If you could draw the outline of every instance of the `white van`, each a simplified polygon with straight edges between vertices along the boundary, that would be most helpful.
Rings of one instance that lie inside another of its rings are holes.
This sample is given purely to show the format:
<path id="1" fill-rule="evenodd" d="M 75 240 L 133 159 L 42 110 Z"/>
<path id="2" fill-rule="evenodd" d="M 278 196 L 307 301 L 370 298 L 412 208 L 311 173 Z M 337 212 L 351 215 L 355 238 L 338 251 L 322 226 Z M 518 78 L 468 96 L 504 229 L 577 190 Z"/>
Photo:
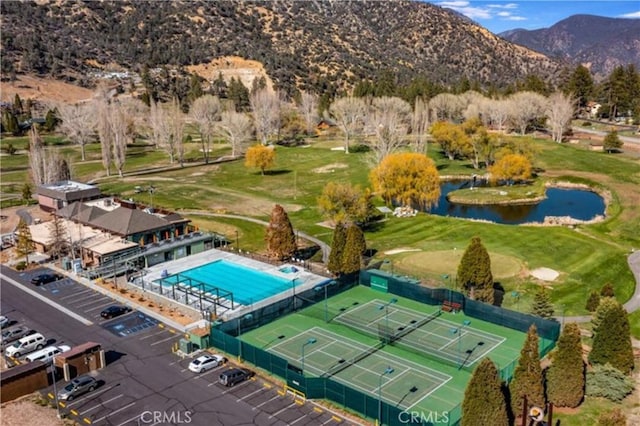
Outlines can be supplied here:
<path id="1" fill-rule="evenodd" d="M 24 354 L 43 348 L 47 342 L 47 341 L 41 333 L 37 333 L 24 337 L 15 342 L 5 350 L 5 355 L 12 357 L 17 358 Z"/>
<path id="2" fill-rule="evenodd" d="M 62 345 L 60 346 L 49 346 L 45 348 L 32 353 L 26 356 L 25 359 L 26 362 L 43 361 L 41 362 L 47 363 L 51 362 L 54 356 L 61 353 L 68 351 L 72 348 L 66 345 Z"/>

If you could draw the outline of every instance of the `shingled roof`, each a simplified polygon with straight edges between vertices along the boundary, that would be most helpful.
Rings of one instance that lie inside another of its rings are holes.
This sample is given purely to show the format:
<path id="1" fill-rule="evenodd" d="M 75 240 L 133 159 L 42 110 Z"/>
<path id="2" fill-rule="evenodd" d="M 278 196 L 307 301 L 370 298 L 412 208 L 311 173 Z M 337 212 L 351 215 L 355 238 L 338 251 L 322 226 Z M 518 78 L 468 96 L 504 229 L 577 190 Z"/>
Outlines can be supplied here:
<path id="1" fill-rule="evenodd" d="M 98 207 L 84 204 L 80 202 L 74 202 L 57 211 L 56 216 L 67 218 L 83 224 L 91 224 L 97 218 L 107 213 L 106 211 Z"/>
<path id="2" fill-rule="evenodd" d="M 91 222 L 91 225 L 120 236 L 126 236 L 134 234 L 147 232 L 156 229 L 168 226 L 170 223 L 164 219 L 137 209 L 132 209 L 123 207 L 119 207 L 98 217 Z"/>

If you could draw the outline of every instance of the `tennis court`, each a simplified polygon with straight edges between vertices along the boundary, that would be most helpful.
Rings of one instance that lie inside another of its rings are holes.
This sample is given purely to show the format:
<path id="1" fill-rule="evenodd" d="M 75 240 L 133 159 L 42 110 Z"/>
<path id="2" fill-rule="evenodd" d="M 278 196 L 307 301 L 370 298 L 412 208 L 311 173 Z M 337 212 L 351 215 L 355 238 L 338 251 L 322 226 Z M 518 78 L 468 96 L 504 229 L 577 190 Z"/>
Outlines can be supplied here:
<path id="1" fill-rule="evenodd" d="M 450 376 L 390 354 L 378 351 L 383 345 L 368 346 L 318 327 L 314 327 L 279 343 L 268 349 L 302 369 L 308 374 L 320 377 L 329 377 L 361 391 L 381 398 L 390 404 L 408 411 L 450 380 Z"/>
<path id="2" fill-rule="evenodd" d="M 472 368 L 478 361 L 486 356 L 506 340 L 505 338 L 473 328 L 470 321 L 455 322 L 440 318 L 442 312 L 436 308 L 429 314 L 424 313 L 376 299 L 363 304 L 358 304 L 344 311 L 332 320 L 358 331 L 379 338 L 384 341 L 441 361 L 456 365 L 460 368 Z"/>

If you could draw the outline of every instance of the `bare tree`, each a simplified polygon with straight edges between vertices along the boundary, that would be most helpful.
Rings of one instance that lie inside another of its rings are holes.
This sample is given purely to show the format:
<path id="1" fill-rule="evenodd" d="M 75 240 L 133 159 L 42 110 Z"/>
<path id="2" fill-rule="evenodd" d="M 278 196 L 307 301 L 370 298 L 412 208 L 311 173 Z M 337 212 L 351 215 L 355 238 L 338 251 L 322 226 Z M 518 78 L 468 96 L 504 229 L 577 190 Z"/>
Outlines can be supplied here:
<path id="1" fill-rule="evenodd" d="M 29 155 L 30 173 L 33 181 L 36 186 L 46 183 L 45 168 L 46 163 L 45 161 L 44 144 L 42 139 L 40 136 L 36 126 L 32 126 L 29 132 Z"/>
<path id="2" fill-rule="evenodd" d="M 125 106 L 118 102 L 113 102 L 109 107 L 109 112 L 108 117 L 109 123 L 109 127 L 111 134 L 112 145 L 113 163 L 117 170 L 119 177 L 123 177 L 123 170 L 126 159 L 126 153 L 129 131 L 129 125 L 130 123 L 126 113 Z"/>
<path id="3" fill-rule="evenodd" d="M 58 115 L 61 120 L 58 129 L 74 143 L 81 146 L 81 158 L 83 162 L 86 159 L 85 152 L 85 146 L 89 143 L 90 139 L 94 132 L 96 116 L 94 106 L 90 103 L 82 103 L 73 105 L 61 104 L 57 105 Z"/>
<path id="4" fill-rule="evenodd" d="M 255 91 L 250 96 L 250 104 L 252 109 L 255 127 L 257 133 L 263 145 L 266 145 L 270 137 L 277 134 L 280 128 L 280 113 L 282 100 L 280 93 L 271 91 L 266 88 Z"/>
<path id="5" fill-rule="evenodd" d="M 301 93 L 300 101 L 298 105 L 298 109 L 305 122 L 307 134 L 309 135 L 313 134 L 316 125 L 318 121 L 318 97 L 305 91 Z"/>
<path id="6" fill-rule="evenodd" d="M 179 99 L 174 98 L 168 109 L 168 120 L 170 132 L 170 140 L 176 151 L 180 165 L 184 167 L 184 156 L 185 152 L 184 139 L 185 116 L 181 109 Z"/>
<path id="7" fill-rule="evenodd" d="M 426 135 L 431 124 L 430 119 L 429 101 L 419 97 L 416 98 L 413 112 L 411 129 L 414 140 L 413 151 L 419 153 L 427 153 L 428 147 Z"/>
<path id="8" fill-rule="evenodd" d="M 548 98 L 546 104 L 545 113 L 547 117 L 547 121 L 551 128 L 553 140 L 559 143 L 562 142 L 562 135 L 569 125 L 573 117 L 577 103 L 576 100 L 560 92 L 553 92 Z"/>
<path id="9" fill-rule="evenodd" d="M 434 113 L 434 117 L 435 121 L 452 121 L 457 120 L 461 117 L 465 104 L 461 97 L 448 93 L 440 93 L 432 98 L 429 103 L 430 106 Z"/>
<path id="10" fill-rule="evenodd" d="M 109 116 L 111 107 L 106 97 L 98 100 L 96 107 L 96 111 L 98 119 L 97 122 L 97 128 L 101 146 L 102 163 L 106 171 L 108 177 L 111 172 L 110 168 L 113 163 L 113 155 L 112 148 L 114 143 L 111 128 L 111 121 Z"/>
<path id="11" fill-rule="evenodd" d="M 509 116 L 509 112 L 511 108 L 511 100 L 493 99 L 486 99 L 483 103 L 482 109 L 486 112 L 483 115 L 483 123 L 485 115 L 496 130 L 503 131 L 505 125 Z"/>
<path id="12" fill-rule="evenodd" d="M 349 146 L 351 138 L 360 132 L 364 125 L 364 120 L 367 114 L 367 103 L 363 98 L 349 97 L 344 97 L 336 100 L 329 106 L 329 114 L 331 118 L 335 120 L 337 124 L 344 134 L 345 140 L 345 144 L 344 148 L 346 153 L 349 153 Z"/>
<path id="13" fill-rule="evenodd" d="M 546 99 L 541 95 L 537 93 L 528 91 L 514 93 L 510 98 L 511 103 L 510 114 L 510 119 L 513 125 L 519 129 L 521 135 L 525 134 L 528 127 L 532 120 L 538 118 L 542 115 Z"/>
<path id="14" fill-rule="evenodd" d="M 162 106 L 157 102 L 151 102 L 148 114 L 147 129 L 147 134 L 150 140 L 156 148 L 160 147 L 163 143 L 162 141 L 168 133 L 168 126 L 166 113 Z"/>
<path id="15" fill-rule="evenodd" d="M 366 118 L 367 128 L 375 134 L 371 147 L 374 155 L 375 164 L 379 164 L 383 158 L 397 150 L 405 140 L 408 131 L 411 118 L 411 106 L 405 101 L 396 97 L 380 97 L 373 98 L 369 112 Z"/>
<path id="16" fill-rule="evenodd" d="M 197 125 L 200 135 L 204 160 L 207 165 L 209 160 L 210 143 L 215 131 L 215 124 L 219 121 L 222 110 L 222 106 L 220 100 L 217 96 L 205 95 L 196 99 L 190 109 L 190 115 Z"/>
<path id="17" fill-rule="evenodd" d="M 233 111 L 226 111 L 221 114 L 221 120 L 216 123 L 216 133 L 225 140 L 230 143 L 232 150 L 232 156 L 234 157 L 244 154 L 247 147 L 247 142 L 250 141 L 253 135 L 253 124 L 251 119 L 246 114 Z"/>

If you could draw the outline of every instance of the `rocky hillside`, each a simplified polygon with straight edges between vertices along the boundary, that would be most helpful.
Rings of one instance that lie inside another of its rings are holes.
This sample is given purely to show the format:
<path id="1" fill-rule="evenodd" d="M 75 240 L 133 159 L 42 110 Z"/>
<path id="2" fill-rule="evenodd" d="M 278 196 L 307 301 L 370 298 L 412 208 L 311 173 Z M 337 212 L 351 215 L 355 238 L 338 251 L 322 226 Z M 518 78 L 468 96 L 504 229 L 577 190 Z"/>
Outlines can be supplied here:
<path id="1" fill-rule="evenodd" d="M 640 19 L 609 18 L 590 15 L 575 15 L 557 23 L 549 28 L 534 30 L 516 29 L 499 34 L 505 39 L 543 53 L 549 56 L 565 59 L 577 64 L 581 63 L 590 68 L 596 77 L 603 77 L 609 74 L 616 66 L 633 64 L 640 69 Z"/>
<path id="2" fill-rule="evenodd" d="M 236 56 L 260 62 L 276 85 L 288 91 L 294 88 L 320 92 L 328 87 L 347 88 L 366 78 L 371 78 L 383 71 L 392 71 L 402 83 L 421 75 L 436 83 L 454 83 L 464 79 L 484 85 L 502 86 L 535 74 L 552 81 L 559 73 L 559 64 L 543 55 L 510 43 L 457 14 L 430 4 L 416 1 L 246 1 L 73 1 L 39 0 L 27 2 L 7 1 L 0 3 L 2 18 L 2 68 L 4 76 L 19 72 L 49 75 L 59 78 L 82 79 L 91 64 L 99 63 L 133 70 L 164 65 L 183 66 L 208 63 L 222 56 Z"/>

